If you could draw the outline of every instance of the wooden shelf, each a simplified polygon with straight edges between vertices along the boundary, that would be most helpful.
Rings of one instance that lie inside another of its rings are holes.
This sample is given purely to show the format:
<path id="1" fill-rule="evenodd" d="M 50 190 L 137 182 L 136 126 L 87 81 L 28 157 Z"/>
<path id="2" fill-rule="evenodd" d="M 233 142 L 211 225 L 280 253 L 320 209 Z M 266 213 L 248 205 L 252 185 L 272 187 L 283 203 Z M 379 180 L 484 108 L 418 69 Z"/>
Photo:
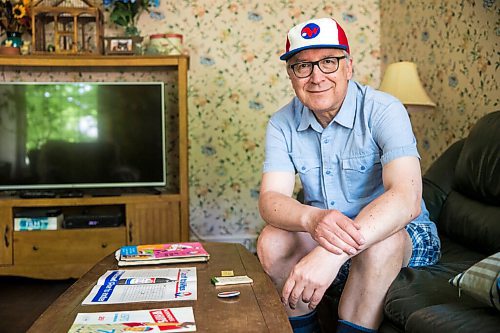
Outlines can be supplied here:
<path id="1" fill-rule="evenodd" d="M 39 199 L 21 199 L 17 197 L 0 196 L 0 275 L 16 275 L 40 278 L 58 278 L 79 277 L 90 267 L 103 257 L 125 244 L 156 243 L 189 241 L 188 135 L 187 114 L 187 72 L 189 65 L 189 57 L 185 55 L 174 56 L 82 55 L 51 55 L 8 56 L 0 54 L 0 71 L 34 70 L 46 72 L 71 70 L 113 72 L 119 67 L 125 71 L 146 70 L 177 71 L 178 113 L 178 189 L 160 194 L 128 194 L 110 197 L 98 197 Z M 49 207 L 89 206 L 112 205 L 123 206 L 125 210 L 125 226 L 106 228 L 99 230 L 84 229 L 76 230 L 59 230 L 47 232 L 13 232 L 14 212 L 22 208 Z M 79 244 L 69 258 L 64 257 L 66 248 L 70 248 L 73 244 Z M 43 256 L 44 260 L 38 258 Z"/>
<path id="2" fill-rule="evenodd" d="M 24 56 L 20 55 L 14 56 L 0 55 L 0 66 L 21 67 L 171 67 L 175 67 L 188 58 L 186 55 L 170 56 L 157 56 L 149 55 L 145 56 L 125 55 L 35 55 L 30 55 Z"/>

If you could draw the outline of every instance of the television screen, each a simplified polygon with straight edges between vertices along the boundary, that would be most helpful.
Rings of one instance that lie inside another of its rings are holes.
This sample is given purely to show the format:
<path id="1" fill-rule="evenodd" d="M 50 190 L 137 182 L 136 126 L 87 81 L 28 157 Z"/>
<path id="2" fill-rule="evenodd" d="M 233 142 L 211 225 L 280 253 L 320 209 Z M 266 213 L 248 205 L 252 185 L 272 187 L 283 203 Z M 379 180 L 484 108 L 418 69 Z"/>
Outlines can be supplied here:
<path id="1" fill-rule="evenodd" d="M 0 190 L 71 188 L 132 187 L 164 186 L 166 174 L 164 116 L 164 87 L 162 82 L 84 83 L 71 82 L 47 83 L 0 83 Z"/>

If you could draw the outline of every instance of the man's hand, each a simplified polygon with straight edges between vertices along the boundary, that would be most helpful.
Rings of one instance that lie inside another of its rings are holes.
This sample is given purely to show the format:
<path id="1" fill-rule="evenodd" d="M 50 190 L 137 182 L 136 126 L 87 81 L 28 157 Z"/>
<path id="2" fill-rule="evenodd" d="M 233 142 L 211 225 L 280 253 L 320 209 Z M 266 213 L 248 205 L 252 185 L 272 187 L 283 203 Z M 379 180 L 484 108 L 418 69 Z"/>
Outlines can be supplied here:
<path id="1" fill-rule="evenodd" d="M 327 289 L 333 281 L 341 267 L 347 260 L 348 256 L 344 254 L 340 256 L 327 251 L 319 245 L 295 265 L 284 284 L 282 292 L 282 302 L 289 305 L 291 309 L 295 309 L 300 299 L 308 305 L 309 309 L 313 310 L 318 305 Z"/>
<path id="2" fill-rule="evenodd" d="M 337 210 L 321 210 L 312 220 L 308 226 L 308 231 L 316 242 L 329 251 L 335 254 L 340 254 L 344 252 L 349 255 L 356 255 L 362 246 L 366 242 L 359 230 L 361 226 Z"/>

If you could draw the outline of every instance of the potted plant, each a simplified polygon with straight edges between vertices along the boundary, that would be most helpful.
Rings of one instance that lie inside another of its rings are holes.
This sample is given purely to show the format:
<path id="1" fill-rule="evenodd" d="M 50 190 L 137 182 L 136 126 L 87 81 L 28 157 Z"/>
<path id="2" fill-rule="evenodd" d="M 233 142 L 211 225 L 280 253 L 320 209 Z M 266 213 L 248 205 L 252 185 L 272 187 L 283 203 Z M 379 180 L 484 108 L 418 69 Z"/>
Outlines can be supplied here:
<path id="1" fill-rule="evenodd" d="M 8 47 L 20 48 L 23 44 L 22 37 L 23 33 L 31 30 L 31 19 L 29 11 L 30 9 L 30 0 L 0 0 L 0 19 L 1 35 L 6 34 L 6 38 L 1 44 Z"/>
<path id="2" fill-rule="evenodd" d="M 139 31 L 137 27 L 137 21 L 141 14 L 145 11 L 149 12 L 150 0 L 104 0 L 104 4 L 107 9 L 110 10 L 110 20 L 115 24 L 124 28 L 125 36 L 139 36 Z"/>

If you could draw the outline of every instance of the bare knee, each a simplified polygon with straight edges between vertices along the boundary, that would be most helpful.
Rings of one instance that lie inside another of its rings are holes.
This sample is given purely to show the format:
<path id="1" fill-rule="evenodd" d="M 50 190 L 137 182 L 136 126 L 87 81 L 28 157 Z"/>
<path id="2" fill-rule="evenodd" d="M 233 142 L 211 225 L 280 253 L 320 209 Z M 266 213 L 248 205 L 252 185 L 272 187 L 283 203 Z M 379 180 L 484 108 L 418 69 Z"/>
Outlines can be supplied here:
<path id="1" fill-rule="evenodd" d="M 257 254 L 264 271 L 270 275 L 271 269 L 280 258 L 287 255 L 288 250 L 285 241 L 286 238 L 284 234 L 286 232 L 282 230 L 269 225 L 268 225 L 263 228 L 260 234 L 257 241 Z"/>
<path id="2" fill-rule="evenodd" d="M 257 243 L 257 251 L 258 257 L 265 272 L 272 277 L 277 276 L 287 275 L 292 267 L 303 257 L 313 249 L 317 244 L 308 233 L 300 232 L 291 232 L 268 225 L 260 233 Z"/>

